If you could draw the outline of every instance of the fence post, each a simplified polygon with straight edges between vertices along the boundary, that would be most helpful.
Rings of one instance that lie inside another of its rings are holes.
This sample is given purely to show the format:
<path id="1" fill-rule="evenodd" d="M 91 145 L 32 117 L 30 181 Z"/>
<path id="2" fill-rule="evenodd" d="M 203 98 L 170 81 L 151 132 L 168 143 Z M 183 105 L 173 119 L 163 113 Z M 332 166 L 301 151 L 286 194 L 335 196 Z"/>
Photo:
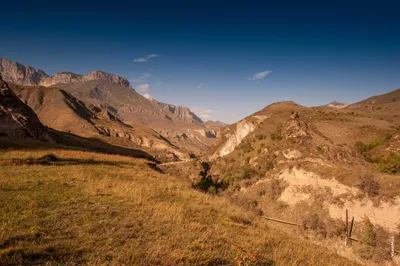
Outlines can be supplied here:
<path id="1" fill-rule="evenodd" d="M 394 236 L 391 236 L 391 257 L 394 258 L 395 252 L 395 246 L 393 245 L 395 245 L 394 241 L 395 243 L 395 239 Z"/>
<path id="2" fill-rule="evenodd" d="M 346 213 L 345 224 L 345 246 L 349 245 L 348 244 L 349 231 L 348 228 L 349 228 L 348 225 L 348 209 L 346 209 Z"/>

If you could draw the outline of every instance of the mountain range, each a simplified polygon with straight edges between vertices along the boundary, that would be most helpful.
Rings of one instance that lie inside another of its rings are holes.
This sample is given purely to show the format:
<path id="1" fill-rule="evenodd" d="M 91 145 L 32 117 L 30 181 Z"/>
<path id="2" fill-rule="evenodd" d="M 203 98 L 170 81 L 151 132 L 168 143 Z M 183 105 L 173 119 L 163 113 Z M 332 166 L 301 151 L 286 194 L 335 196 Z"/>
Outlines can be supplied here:
<path id="1" fill-rule="evenodd" d="M 20 99 L 35 111 L 41 121 L 44 125 L 54 129 L 75 134 L 84 137 L 105 137 L 114 142 L 118 139 L 133 146 L 158 151 L 169 151 L 171 159 L 188 159 L 192 154 L 200 155 L 216 142 L 219 136 L 219 130 L 222 124 L 210 122 L 206 124 L 188 108 L 160 102 L 153 99 L 147 99 L 135 91 L 126 79 L 118 76 L 101 71 L 95 71 L 86 75 L 81 75 L 69 72 L 60 72 L 50 77 L 42 70 L 2 58 L 0 72 L 4 80 L 9 83 L 11 88 Z"/>

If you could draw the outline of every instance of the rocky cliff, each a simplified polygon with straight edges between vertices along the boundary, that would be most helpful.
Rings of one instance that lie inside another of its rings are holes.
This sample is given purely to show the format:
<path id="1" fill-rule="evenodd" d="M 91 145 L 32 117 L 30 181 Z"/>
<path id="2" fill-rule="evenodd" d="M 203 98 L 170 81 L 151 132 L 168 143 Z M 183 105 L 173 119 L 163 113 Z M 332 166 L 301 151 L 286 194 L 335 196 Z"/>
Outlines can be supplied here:
<path id="1" fill-rule="evenodd" d="M 17 62 L 9 60 L 4 58 L 0 58 L 0 73 L 5 81 L 10 82 L 17 84 L 24 85 L 38 85 L 41 79 L 49 77 L 46 73 L 39 69 L 28 66 L 23 65 Z"/>
<path id="2" fill-rule="evenodd" d="M 48 75 L 40 69 L 34 68 L 20 64 L 20 63 L 3 58 L 0 58 L 0 73 L 5 81 L 17 84 L 18 85 L 27 85 L 32 86 L 39 85 L 48 87 L 57 84 L 71 84 L 79 82 L 83 82 L 93 80 L 105 80 L 113 83 L 119 86 L 123 87 L 132 88 L 128 80 L 119 76 L 102 71 L 94 71 L 85 75 L 82 75 L 70 72 L 59 72 L 52 76 Z"/>

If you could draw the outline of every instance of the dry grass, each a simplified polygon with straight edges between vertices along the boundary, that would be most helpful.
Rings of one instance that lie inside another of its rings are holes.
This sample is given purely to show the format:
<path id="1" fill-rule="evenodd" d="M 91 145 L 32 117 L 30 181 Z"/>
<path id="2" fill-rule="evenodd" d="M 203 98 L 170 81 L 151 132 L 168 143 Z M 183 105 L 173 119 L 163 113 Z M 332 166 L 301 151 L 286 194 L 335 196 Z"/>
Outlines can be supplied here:
<path id="1" fill-rule="evenodd" d="M 106 264 L 167 265 L 186 264 L 209 265 L 231 265 L 244 261 L 250 262 L 256 265 L 320 265 L 323 260 L 331 265 L 353 265 L 355 264 L 321 247 L 309 244 L 266 225 L 263 220 L 232 205 L 221 199 L 193 190 L 189 184 L 168 175 L 164 175 L 151 170 L 145 161 L 122 156 L 54 149 L 38 151 L 4 151 L 0 153 L 0 251 L 0 264 L 80 264 L 99 265 Z M 37 159 L 51 152 L 58 158 L 56 164 L 14 164 L 14 160 Z"/>

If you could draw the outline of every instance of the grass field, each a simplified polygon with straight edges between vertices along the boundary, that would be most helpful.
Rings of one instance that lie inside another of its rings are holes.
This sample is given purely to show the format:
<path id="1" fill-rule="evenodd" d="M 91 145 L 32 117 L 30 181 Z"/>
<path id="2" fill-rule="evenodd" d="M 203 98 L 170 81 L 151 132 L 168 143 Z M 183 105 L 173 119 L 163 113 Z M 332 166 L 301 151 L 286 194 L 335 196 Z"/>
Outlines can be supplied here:
<path id="1" fill-rule="evenodd" d="M 265 221 L 232 205 L 220 198 L 201 193 L 192 188 L 190 182 L 159 173 L 149 168 L 145 160 L 121 156 L 69 150 L 33 150 L 29 151 L 0 151 L 0 265 L 21 264 L 42 264 L 133 265 L 189 265 L 321 265 L 322 260 L 332 265 L 351 265 L 355 264 L 321 247 L 310 244 L 267 225 Z"/>

